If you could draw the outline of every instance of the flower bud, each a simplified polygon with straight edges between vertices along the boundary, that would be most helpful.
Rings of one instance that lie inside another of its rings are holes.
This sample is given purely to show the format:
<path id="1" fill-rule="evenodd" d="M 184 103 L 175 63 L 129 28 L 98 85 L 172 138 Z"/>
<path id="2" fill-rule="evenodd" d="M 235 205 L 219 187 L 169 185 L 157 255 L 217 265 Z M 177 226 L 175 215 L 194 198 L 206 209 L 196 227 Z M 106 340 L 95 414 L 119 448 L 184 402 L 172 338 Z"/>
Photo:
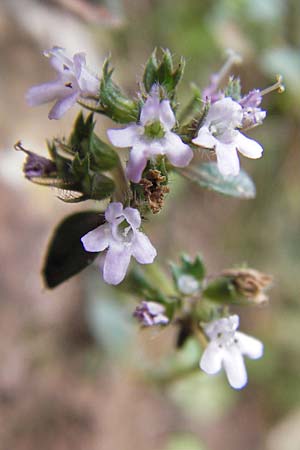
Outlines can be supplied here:
<path id="1" fill-rule="evenodd" d="M 160 303 L 148 301 L 142 301 L 136 308 L 136 309 L 132 315 L 144 326 L 165 325 L 169 322 L 169 318 L 165 314 L 166 311 L 164 306 Z"/>
<path id="2" fill-rule="evenodd" d="M 37 178 L 49 178 L 57 173 L 57 168 L 55 163 L 51 160 L 47 158 L 41 156 L 23 148 L 20 142 L 17 142 L 14 149 L 23 151 L 27 156 L 23 167 L 23 171 L 26 178 L 30 180 Z"/>
<path id="3" fill-rule="evenodd" d="M 222 272 L 222 276 L 223 275 L 230 278 L 237 292 L 241 295 L 248 300 L 258 304 L 264 303 L 268 301 L 268 298 L 265 291 L 270 288 L 273 280 L 272 276 L 265 274 L 254 269 L 248 268 L 244 269 L 229 269 Z"/>

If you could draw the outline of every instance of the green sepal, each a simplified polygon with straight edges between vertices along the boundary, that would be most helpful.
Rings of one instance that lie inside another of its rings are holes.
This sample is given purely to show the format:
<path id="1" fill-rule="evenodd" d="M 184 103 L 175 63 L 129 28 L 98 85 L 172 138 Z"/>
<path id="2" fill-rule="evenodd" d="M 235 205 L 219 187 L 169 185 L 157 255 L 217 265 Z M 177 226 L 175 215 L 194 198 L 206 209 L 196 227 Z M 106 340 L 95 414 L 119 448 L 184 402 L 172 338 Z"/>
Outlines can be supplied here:
<path id="1" fill-rule="evenodd" d="M 99 173 L 96 173 L 92 176 L 91 181 L 90 198 L 94 200 L 102 200 L 111 196 L 115 189 L 115 185 L 114 181 L 110 178 L 104 175 Z"/>
<path id="2" fill-rule="evenodd" d="M 240 295 L 237 292 L 231 278 L 222 276 L 213 281 L 206 286 L 202 293 L 204 298 L 205 298 L 218 303 L 231 304 L 240 304 L 242 300 Z"/>
<path id="3" fill-rule="evenodd" d="M 116 122 L 121 123 L 137 122 L 139 115 L 139 107 L 138 103 L 132 100 L 124 94 L 121 90 L 112 80 L 113 69 L 109 69 L 109 59 L 105 60 L 103 68 L 103 73 L 100 85 L 100 103 L 106 115 Z"/>
<path id="4" fill-rule="evenodd" d="M 218 168 L 217 163 L 213 162 L 205 163 L 199 165 L 190 165 L 189 167 L 182 169 L 176 169 L 177 172 L 189 180 L 194 182 L 204 188 L 215 191 L 222 194 L 243 199 L 250 199 L 255 198 L 256 192 L 255 184 L 250 177 L 244 170 L 240 170 L 239 174 L 235 176 L 231 175 L 225 176 L 221 174 Z"/>
<path id="5" fill-rule="evenodd" d="M 241 98 L 241 86 L 240 79 L 238 78 L 230 77 L 229 82 L 227 86 L 224 91 L 225 98 L 226 97 L 230 97 L 235 101 L 239 101 Z"/>
<path id="6" fill-rule="evenodd" d="M 168 98 L 174 99 L 175 95 L 176 88 L 181 79 L 183 75 L 185 64 L 184 58 L 181 58 L 176 68 L 174 69 L 173 59 L 171 53 L 168 49 L 161 49 L 162 54 L 160 62 L 157 59 L 157 50 L 155 49 L 148 60 L 146 64 L 143 76 L 143 82 L 146 92 L 149 93 L 151 89 L 154 84 L 158 84 L 164 87 Z"/>
<path id="7" fill-rule="evenodd" d="M 77 180 L 79 181 L 88 176 L 90 169 L 90 158 L 88 154 L 86 155 L 81 159 L 79 153 L 76 153 L 72 162 L 72 173 Z"/>
<path id="8" fill-rule="evenodd" d="M 76 213 L 63 220 L 57 227 L 54 232 L 48 245 L 42 270 L 42 275 L 45 283 L 48 288 L 53 288 L 57 286 L 79 272 L 92 263 L 99 253 L 95 252 L 86 252 L 80 240 L 82 236 L 105 222 L 104 215 L 93 211 L 87 211 Z"/>
<path id="9" fill-rule="evenodd" d="M 84 116 L 82 110 L 77 117 L 74 126 L 74 128 L 69 140 L 69 144 L 72 149 L 74 154 L 78 152 L 81 157 L 84 157 L 89 151 L 90 143 L 90 139 L 93 133 L 94 128 L 95 124 L 93 120 L 93 115 L 92 113 L 87 116 L 86 120 L 84 120 Z"/>
<path id="10" fill-rule="evenodd" d="M 158 62 L 156 56 L 156 48 L 152 53 L 146 64 L 143 76 L 143 82 L 146 92 L 150 92 L 152 86 L 157 82 Z"/>
<path id="11" fill-rule="evenodd" d="M 119 157 L 117 153 L 108 145 L 104 142 L 93 132 L 90 138 L 90 146 L 89 150 L 91 155 L 91 167 L 93 170 L 108 171 L 116 167 L 119 163 Z"/>

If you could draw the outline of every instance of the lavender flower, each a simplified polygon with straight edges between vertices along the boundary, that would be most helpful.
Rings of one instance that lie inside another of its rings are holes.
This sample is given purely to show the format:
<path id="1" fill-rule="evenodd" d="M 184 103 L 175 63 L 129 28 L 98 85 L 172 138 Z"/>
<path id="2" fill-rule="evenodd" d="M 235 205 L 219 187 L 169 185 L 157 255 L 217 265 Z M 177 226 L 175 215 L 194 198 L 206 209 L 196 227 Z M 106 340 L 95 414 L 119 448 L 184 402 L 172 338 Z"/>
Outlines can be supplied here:
<path id="1" fill-rule="evenodd" d="M 165 308 L 162 304 L 155 302 L 147 301 L 143 301 L 137 306 L 133 315 L 136 317 L 143 326 L 165 325 L 169 322 L 169 318 L 165 314 Z"/>
<path id="2" fill-rule="evenodd" d="M 108 248 L 105 258 L 103 270 L 103 276 L 105 281 L 110 284 L 117 285 L 124 279 L 132 255 L 140 264 L 148 264 L 152 263 L 157 253 L 147 236 L 139 230 L 141 223 L 141 218 L 138 210 L 130 207 L 123 209 L 123 205 L 118 202 L 112 202 L 107 208 L 105 214 L 106 223 L 89 232 L 81 238 L 82 243 L 86 251 L 93 252 L 101 252 Z"/>
<path id="3" fill-rule="evenodd" d="M 140 181 L 148 160 L 154 158 L 159 155 L 166 155 L 171 163 L 177 167 L 183 167 L 187 166 L 193 157 L 193 153 L 189 146 L 183 143 L 181 139 L 178 135 L 170 131 L 174 128 L 176 121 L 175 116 L 171 108 L 169 100 L 160 101 L 158 86 L 154 86 L 141 111 L 140 120 L 140 124 L 131 124 L 127 127 L 122 129 L 109 129 L 107 132 L 109 138 L 113 145 L 124 148 L 131 147 L 130 155 L 127 167 L 127 175 L 130 180 L 136 183 Z"/>
<path id="4" fill-rule="evenodd" d="M 237 150 L 245 156 L 254 159 L 261 157 L 263 149 L 259 143 L 245 136 L 238 131 L 238 128 L 242 127 L 243 115 L 243 109 L 241 105 L 229 97 L 226 97 L 212 104 L 205 119 L 203 124 L 199 130 L 196 138 L 191 141 L 195 144 L 204 147 L 214 149 L 216 153 L 218 168 L 223 175 L 238 175 L 240 168 L 239 159 L 237 154 Z"/>
<path id="5" fill-rule="evenodd" d="M 27 101 L 30 106 L 34 106 L 54 101 L 55 103 L 48 115 L 49 119 L 60 119 L 68 109 L 72 107 L 80 98 L 97 97 L 100 83 L 97 77 L 90 73 L 86 66 L 85 53 L 76 53 L 71 60 L 66 56 L 64 49 L 58 47 L 54 47 L 50 50 L 43 53 L 46 57 L 50 58 L 50 62 L 53 67 L 58 73 L 57 78 L 53 81 L 34 86 L 29 89 L 26 96 Z"/>
<path id="6" fill-rule="evenodd" d="M 215 374 L 224 368 L 230 385 L 235 389 L 239 389 L 245 386 L 247 382 L 247 374 L 244 362 L 243 355 L 245 355 L 252 359 L 257 359 L 263 356 L 263 344 L 258 340 L 243 333 L 236 331 L 239 325 L 239 318 L 236 314 L 226 318 L 222 318 L 209 323 L 205 327 L 205 333 L 210 338 L 210 342 L 204 351 L 200 363 L 200 368 L 208 374 Z"/>

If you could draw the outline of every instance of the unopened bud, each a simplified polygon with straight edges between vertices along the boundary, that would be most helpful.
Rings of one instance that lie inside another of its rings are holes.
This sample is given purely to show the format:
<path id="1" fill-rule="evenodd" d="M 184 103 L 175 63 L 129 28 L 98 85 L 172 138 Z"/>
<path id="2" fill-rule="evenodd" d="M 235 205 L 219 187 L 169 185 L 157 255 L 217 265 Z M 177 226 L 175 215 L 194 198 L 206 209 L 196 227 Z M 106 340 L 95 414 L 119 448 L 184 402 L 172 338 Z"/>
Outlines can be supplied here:
<path id="1" fill-rule="evenodd" d="M 169 318 L 165 314 L 166 311 L 164 306 L 160 303 L 148 301 L 142 301 L 136 308 L 133 314 L 134 317 L 137 318 L 140 323 L 144 326 L 165 325 L 169 322 Z"/>
<path id="2" fill-rule="evenodd" d="M 34 178 L 47 178 L 52 175 L 57 173 L 56 164 L 51 160 L 41 156 L 23 148 L 19 141 L 15 146 L 15 150 L 20 150 L 28 154 L 23 167 L 23 171 L 26 178 L 30 180 Z"/>
<path id="3" fill-rule="evenodd" d="M 247 299 L 252 301 L 257 304 L 268 302 L 268 298 L 265 291 L 270 288 L 273 281 L 272 275 L 265 274 L 254 269 L 246 268 L 244 269 L 230 269 L 222 271 L 222 275 L 228 277 L 232 278 L 232 282 L 237 292 L 241 295 Z"/>

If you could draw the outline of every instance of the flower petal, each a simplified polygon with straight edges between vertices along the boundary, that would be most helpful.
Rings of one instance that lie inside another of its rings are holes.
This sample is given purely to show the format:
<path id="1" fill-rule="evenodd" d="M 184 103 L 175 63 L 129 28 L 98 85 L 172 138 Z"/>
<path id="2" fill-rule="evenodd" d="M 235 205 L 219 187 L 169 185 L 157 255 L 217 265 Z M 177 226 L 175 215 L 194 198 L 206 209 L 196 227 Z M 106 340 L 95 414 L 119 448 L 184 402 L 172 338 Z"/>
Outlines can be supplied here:
<path id="1" fill-rule="evenodd" d="M 81 241 L 86 251 L 91 252 L 99 252 L 104 250 L 108 247 L 109 243 L 109 239 L 110 235 L 109 230 L 109 226 L 106 224 L 102 225 L 101 225 L 93 230 L 84 235 L 81 239 Z"/>
<path id="2" fill-rule="evenodd" d="M 132 147 L 134 142 L 136 138 L 139 134 L 138 131 L 141 127 L 135 124 L 132 124 L 127 127 L 122 129 L 108 129 L 107 132 L 108 137 L 111 142 L 114 146 L 123 148 Z"/>
<path id="3" fill-rule="evenodd" d="M 243 357 L 238 347 L 233 344 L 228 348 L 224 349 L 223 358 L 223 364 L 229 383 L 232 387 L 236 389 L 240 389 L 244 387 L 247 383 L 247 374 Z"/>
<path id="4" fill-rule="evenodd" d="M 211 149 L 213 149 L 216 145 L 218 141 L 215 138 L 210 132 L 207 126 L 202 126 L 204 127 L 201 127 L 198 133 L 197 137 L 192 140 L 193 143 L 199 146 Z"/>
<path id="5" fill-rule="evenodd" d="M 72 107 L 76 102 L 79 96 L 79 92 L 75 91 L 70 95 L 63 98 L 57 101 L 50 111 L 48 115 L 49 119 L 54 119 L 58 120 L 59 119 L 64 115 L 66 111 Z"/>
<path id="6" fill-rule="evenodd" d="M 205 372 L 208 374 L 214 374 L 218 373 L 221 369 L 222 368 L 223 350 L 216 343 L 212 341 L 208 345 L 205 349 L 202 355 L 200 362 L 200 368 Z"/>
<path id="7" fill-rule="evenodd" d="M 63 96 L 70 94 L 70 89 L 64 86 L 60 80 L 54 80 L 56 81 L 41 84 L 32 87 L 27 91 L 26 98 L 27 103 L 31 106 L 35 106 L 52 101 Z"/>
<path id="8" fill-rule="evenodd" d="M 116 285 L 120 283 L 124 278 L 126 274 L 127 269 L 130 262 L 131 254 L 131 249 L 128 245 L 112 243 L 109 248 L 106 255 L 104 265 L 103 272 L 103 276 L 105 281 L 110 284 Z"/>
<path id="9" fill-rule="evenodd" d="M 240 168 L 239 160 L 236 149 L 235 149 L 234 145 L 228 144 L 229 145 L 218 143 L 215 148 L 217 159 L 218 168 L 221 174 L 225 176 L 230 175 L 234 175 L 232 176 L 238 175 Z"/>
<path id="10" fill-rule="evenodd" d="M 53 68 L 60 73 L 65 73 L 70 71 L 73 70 L 73 63 L 70 58 L 67 57 L 65 53 L 65 49 L 57 46 L 51 49 L 44 52 L 44 56 L 50 58 L 50 62 Z"/>
<path id="11" fill-rule="evenodd" d="M 74 66 L 74 73 L 77 79 L 79 79 L 81 75 L 82 71 L 82 69 L 86 64 L 86 62 L 85 53 L 80 52 L 82 53 L 76 53 L 73 58 Z"/>
<path id="12" fill-rule="evenodd" d="M 235 339 L 237 339 L 237 344 L 239 349 L 241 353 L 247 356 L 252 359 L 257 359 L 261 357 L 262 358 L 264 346 L 263 348 L 263 343 L 257 339 L 240 332 L 236 332 L 235 335 Z"/>
<path id="13" fill-rule="evenodd" d="M 160 106 L 159 87 L 157 86 L 153 86 L 150 94 L 146 101 L 141 110 L 140 121 L 142 125 L 144 125 L 148 122 L 161 119 L 160 118 Z"/>
<path id="14" fill-rule="evenodd" d="M 222 123 L 224 127 L 228 126 L 230 128 L 235 128 L 241 125 L 243 116 L 243 111 L 241 105 L 229 97 L 224 97 L 226 98 L 221 99 L 212 104 L 205 119 L 205 124 L 211 124 L 212 122 L 217 123 Z"/>
<path id="15" fill-rule="evenodd" d="M 132 228 L 139 228 L 141 224 L 141 217 L 139 212 L 137 209 L 129 207 L 126 207 L 123 213 L 125 218 Z"/>
<path id="16" fill-rule="evenodd" d="M 174 133 L 168 132 L 165 137 L 166 143 L 166 148 L 165 152 L 169 160 L 174 166 L 179 167 L 184 167 L 189 164 L 193 157 L 193 152 L 191 148 L 187 145 L 183 143 L 180 137 Z"/>
<path id="17" fill-rule="evenodd" d="M 160 122 L 164 125 L 167 130 L 171 130 L 174 126 L 176 122 L 176 119 L 173 111 L 170 105 L 170 101 L 168 100 L 164 100 L 160 103 L 159 108 L 159 114 Z"/>
<path id="18" fill-rule="evenodd" d="M 263 150 L 262 146 L 259 143 L 252 139 L 248 138 L 241 133 L 240 132 L 236 138 L 235 137 L 234 143 L 239 151 L 240 153 L 249 158 L 254 159 L 260 158 L 262 156 Z"/>
<path id="19" fill-rule="evenodd" d="M 143 233 L 139 231 L 135 231 L 134 236 L 132 242 L 132 254 L 137 261 L 141 264 L 148 264 L 152 263 L 157 254 L 156 250 L 151 243 L 148 237 Z"/>
<path id="20" fill-rule="evenodd" d="M 123 214 L 123 206 L 121 202 L 113 202 L 109 204 L 105 212 L 105 217 L 106 221 L 112 223 Z"/>
<path id="21" fill-rule="evenodd" d="M 132 148 L 132 149 L 129 156 L 129 160 L 127 164 L 126 170 L 126 174 L 129 180 L 130 180 L 135 183 L 138 183 L 141 179 L 144 168 L 145 169 L 147 162 L 147 156 L 145 156 L 143 149 L 141 146 L 136 146 Z"/>

